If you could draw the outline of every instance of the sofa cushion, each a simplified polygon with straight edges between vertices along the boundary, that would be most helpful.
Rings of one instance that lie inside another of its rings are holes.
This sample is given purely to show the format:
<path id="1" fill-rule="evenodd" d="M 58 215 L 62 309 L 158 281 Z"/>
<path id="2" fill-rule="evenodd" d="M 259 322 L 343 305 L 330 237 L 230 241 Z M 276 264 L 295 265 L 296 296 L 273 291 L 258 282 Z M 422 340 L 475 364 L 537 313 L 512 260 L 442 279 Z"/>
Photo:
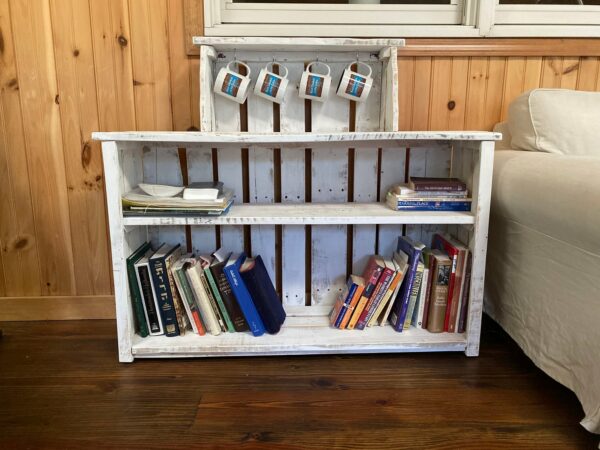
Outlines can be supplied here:
<path id="1" fill-rule="evenodd" d="M 514 149 L 546 152 L 558 154 L 600 156 L 600 92 L 589 92 L 560 89 L 535 89 L 524 93 L 512 102 L 509 108 L 508 121 L 510 133 L 512 137 L 511 144 Z"/>
<path id="2" fill-rule="evenodd" d="M 499 122 L 494 126 L 493 131 L 502 134 L 502 139 L 495 142 L 495 150 L 514 150 L 511 145 L 511 137 L 509 128 L 507 122 Z"/>

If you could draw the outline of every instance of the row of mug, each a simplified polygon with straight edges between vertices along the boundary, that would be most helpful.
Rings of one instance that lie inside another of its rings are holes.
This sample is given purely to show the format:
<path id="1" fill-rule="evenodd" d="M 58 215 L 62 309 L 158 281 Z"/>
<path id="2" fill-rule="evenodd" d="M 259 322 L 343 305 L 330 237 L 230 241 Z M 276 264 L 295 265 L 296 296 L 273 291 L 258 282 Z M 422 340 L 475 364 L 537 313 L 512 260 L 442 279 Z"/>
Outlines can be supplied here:
<path id="1" fill-rule="evenodd" d="M 241 104 L 245 102 L 247 97 L 251 80 L 250 76 L 251 70 L 245 63 L 236 60 L 230 62 L 227 66 L 220 69 L 214 87 L 214 92 Z M 337 95 L 355 101 L 363 102 L 368 96 L 373 82 L 371 75 L 372 71 L 370 66 L 364 63 L 358 61 L 350 64 L 344 71 L 337 89 Z M 314 61 L 308 64 L 301 77 L 299 87 L 299 97 L 323 102 L 327 99 L 331 84 L 330 67 L 325 63 L 318 61 Z M 289 81 L 287 68 L 280 63 L 272 62 L 260 70 L 254 89 L 254 94 L 280 104 L 283 99 Z M 231 68 L 233 64 L 244 67 L 246 71 L 245 76 Z M 364 66 L 368 71 L 367 75 L 351 69 L 353 64 L 357 64 L 357 69 Z M 285 72 L 281 74 L 273 73 L 273 67 L 276 63 Z M 323 74 L 313 71 L 319 68 L 325 69 Z"/>

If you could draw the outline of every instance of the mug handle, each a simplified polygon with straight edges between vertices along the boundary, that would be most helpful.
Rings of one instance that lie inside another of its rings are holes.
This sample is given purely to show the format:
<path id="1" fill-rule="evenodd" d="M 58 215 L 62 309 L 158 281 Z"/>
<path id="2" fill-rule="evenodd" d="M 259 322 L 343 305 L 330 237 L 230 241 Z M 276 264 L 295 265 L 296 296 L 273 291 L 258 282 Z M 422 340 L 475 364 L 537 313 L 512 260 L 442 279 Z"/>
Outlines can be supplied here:
<path id="1" fill-rule="evenodd" d="M 330 67 L 326 64 L 320 61 L 314 61 L 310 63 L 309 63 L 306 68 L 305 70 L 309 72 L 310 72 L 310 68 L 314 65 L 319 64 L 327 68 L 327 72 L 325 75 L 325 76 L 329 76 L 331 71 Z M 320 75 L 324 75 L 322 74 L 317 74 Z"/>
<path id="2" fill-rule="evenodd" d="M 287 67 L 282 64 L 275 61 L 268 63 L 265 67 L 266 70 L 267 68 L 267 72 L 269 67 L 273 68 L 276 63 L 280 68 L 286 69 L 285 70 L 285 75 L 278 74 L 283 78 L 287 78 L 288 72 L 288 71 Z"/>
<path id="3" fill-rule="evenodd" d="M 357 60 L 349 64 L 347 68 L 348 70 L 352 70 L 351 68 L 353 64 L 357 64 L 357 66 L 362 66 L 366 67 L 368 70 L 367 78 L 370 78 L 372 73 L 372 67 L 367 64 L 363 62 Z M 358 67 L 357 68 L 357 74 L 358 72 Z"/>
<path id="4" fill-rule="evenodd" d="M 247 72 L 246 75 L 242 75 L 249 78 L 251 71 L 250 67 L 241 61 L 237 60 L 232 60 L 226 65 L 227 69 L 233 72 L 235 71 L 230 68 L 231 64 L 237 63 L 235 64 L 237 64 L 245 67 Z M 240 72 L 235 72 L 238 73 Z"/>

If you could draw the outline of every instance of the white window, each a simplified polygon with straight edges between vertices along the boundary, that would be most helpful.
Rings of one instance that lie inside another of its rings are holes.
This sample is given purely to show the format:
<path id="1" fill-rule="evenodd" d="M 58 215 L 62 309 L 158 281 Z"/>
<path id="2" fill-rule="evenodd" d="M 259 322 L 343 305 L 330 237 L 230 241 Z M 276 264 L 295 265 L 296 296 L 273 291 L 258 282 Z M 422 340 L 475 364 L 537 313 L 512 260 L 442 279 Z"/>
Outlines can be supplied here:
<path id="1" fill-rule="evenodd" d="M 291 36 L 352 37 L 468 37 L 491 36 L 600 36 L 600 0 L 378 0 L 282 0 L 204 0 L 205 18 L 205 35 L 210 36 Z"/>

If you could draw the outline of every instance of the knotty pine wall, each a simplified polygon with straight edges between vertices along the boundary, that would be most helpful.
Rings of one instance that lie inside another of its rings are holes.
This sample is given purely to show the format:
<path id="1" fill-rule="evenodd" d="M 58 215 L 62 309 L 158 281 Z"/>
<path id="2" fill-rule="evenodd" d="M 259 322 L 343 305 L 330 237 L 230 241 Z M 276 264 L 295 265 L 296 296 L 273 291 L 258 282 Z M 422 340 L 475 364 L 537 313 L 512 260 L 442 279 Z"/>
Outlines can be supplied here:
<path id="1" fill-rule="evenodd" d="M 199 128 L 198 56 L 188 56 L 185 27 L 202 31 L 201 14 L 185 15 L 184 9 L 202 4 L 199 0 L 0 0 L 0 320 L 107 318 L 114 315 L 100 146 L 89 138 L 94 130 L 190 130 Z M 528 40 L 419 40 L 409 40 L 406 48 L 400 49 L 399 72 L 400 129 L 489 129 L 505 116 L 509 102 L 520 93 L 537 86 L 600 90 L 600 47 L 595 40 Z"/>

